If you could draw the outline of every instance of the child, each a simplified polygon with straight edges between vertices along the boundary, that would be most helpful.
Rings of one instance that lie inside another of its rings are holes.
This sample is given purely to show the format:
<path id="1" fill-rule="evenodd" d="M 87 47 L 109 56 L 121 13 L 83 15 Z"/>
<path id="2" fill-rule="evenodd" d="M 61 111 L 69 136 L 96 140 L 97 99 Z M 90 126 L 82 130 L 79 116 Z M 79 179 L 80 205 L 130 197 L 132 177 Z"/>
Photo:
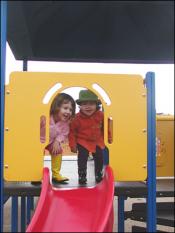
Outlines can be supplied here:
<path id="1" fill-rule="evenodd" d="M 52 181 L 52 182 L 59 183 L 65 183 L 63 182 L 70 180 L 66 177 L 63 177 L 60 173 L 62 158 L 62 152 L 61 143 L 67 141 L 68 139 L 69 129 L 71 117 L 75 115 L 75 102 L 72 97 L 67 94 L 63 93 L 61 93 L 56 96 L 51 105 L 50 112 L 50 138 L 49 145 L 47 145 L 45 149 L 49 151 L 51 156 Z"/>
<path id="2" fill-rule="evenodd" d="M 69 144 L 71 151 L 76 153 L 78 149 L 78 165 L 79 183 L 84 185 L 87 181 L 86 177 L 87 169 L 87 163 L 88 157 L 90 152 L 92 152 L 94 158 L 95 166 L 95 176 L 96 182 L 100 182 L 102 180 L 103 158 L 103 150 L 105 147 L 104 143 L 103 130 L 103 120 L 104 116 L 102 111 L 99 111 L 101 102 L 95 94 L 89 90 L 81 90 L 79 94 L 79 98 L 76 102 L 80 107 L 80 112 L 76 114 L 76 115 L 71 124 L 69 136 Z"/>

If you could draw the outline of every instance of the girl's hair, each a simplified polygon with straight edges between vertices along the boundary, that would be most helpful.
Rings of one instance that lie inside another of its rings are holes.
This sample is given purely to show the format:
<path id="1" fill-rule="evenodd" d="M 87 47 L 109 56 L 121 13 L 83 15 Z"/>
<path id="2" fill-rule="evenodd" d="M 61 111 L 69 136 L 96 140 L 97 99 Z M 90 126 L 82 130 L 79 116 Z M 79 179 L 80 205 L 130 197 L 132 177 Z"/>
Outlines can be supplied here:
<path id="1" fill-rule="evenodd" d="M 59 93 L 59 95 L 58 93 L 52 102 L 50 109 L 50 115 L 53 115 L 53 117 L 58 113 L 60 108 L 62 104 L 66 103 L 71 102 L 72 108 L 72 116 L 76 115 L 75 114 L 75 105 L 76 107 L 74 99 L 69 95 L 65 93 Z"/>

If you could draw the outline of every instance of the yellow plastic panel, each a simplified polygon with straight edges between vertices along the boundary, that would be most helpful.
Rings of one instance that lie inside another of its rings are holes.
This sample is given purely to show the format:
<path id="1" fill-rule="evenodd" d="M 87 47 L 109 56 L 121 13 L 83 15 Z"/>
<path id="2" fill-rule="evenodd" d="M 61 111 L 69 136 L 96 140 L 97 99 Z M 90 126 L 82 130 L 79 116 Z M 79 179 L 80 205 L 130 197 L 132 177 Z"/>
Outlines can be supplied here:
<path id="1" fill-rule="evenodd" d="M 157 177 L 173 177 L 174 175 L 174 116 L 170 115 L 159 115 L 161 116 L 157 116 Z"/>
<path id="2" fill-rule="evenodd" d="M 104 74 L 91 74 L 69 73 L 50 73 L 28 72 L 15 72 L 11 74 L 10 83 L 6 88 L 5 121 L 5 128 L 9 128 L 5 133 L 5 180 L 21 181 L 40 180 L 42 176 L 43 158 L 43 149 L 46 145 L 48 141 L 49 123 L 49 113 L 50 105 L 55 96 L 58 92 L 52 96 L 48 104 L 43 104 L 42 102 L 45 95 L 57 82 L 62 84 L 60 92 L 67 88 L 76 86 L 88 88 L 96 93 L 102 101 L 105 114 L 104 124 L 105 134 L 105 143 L 110 152 L 110 164 L 114 170 L 115 180 L 120 181 L 138 181 L 145 180 L 147 173 L 145 166 L 147 163 L 147 133 L 145 129 L 147 129 L 146 96 L 146 90 L 143 84 L 143 78 L 139 75 L 126 75 Z M 41 145 L 39 135 L 40 135 L 39 128 L 40 116 L 45 115 L 47 122 L 46 143 Z M 106 105 L 103 99 L 98 92 L 94 90 L 92 86 L 95 83 L 103 88 L 108 95 L 111 101 L 111 105 Z M 107 123 L 110 116 L 113 120 L 113 143 L 108 145 L 107 130 Z"/>

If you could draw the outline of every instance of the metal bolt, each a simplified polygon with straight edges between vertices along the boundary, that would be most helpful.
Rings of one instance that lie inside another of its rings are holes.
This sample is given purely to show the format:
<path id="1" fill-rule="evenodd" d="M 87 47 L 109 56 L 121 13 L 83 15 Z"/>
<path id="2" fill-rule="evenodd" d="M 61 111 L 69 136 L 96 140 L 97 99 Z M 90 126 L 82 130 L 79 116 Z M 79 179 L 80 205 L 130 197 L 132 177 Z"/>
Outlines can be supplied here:
<path id="1" fill-rule="evenodd" d="M 146 168 L 148 166 L 144 164 L 143 167 L 144 168 Z"/>
<path id="2" fill-rule="evenodd" d="M 144 132 L 144 133 L 148 131 L 145 129 L 143 129 L 142 132 Z"/>
<path id="3" fill-rule="evenodd" d="M 8 90 L 7 89 L 6 94 L 10 94 L 10 91 Z"/>
<path id="4" fill-rule="evenodd" d="M 142 93 L 142 96 L 145 97 L 146 95 L 146 93 Z"/>
<path id="5" fill-rule="evenodd" d="M 5 166 L 6 169 L 9 167 L 6 163 Z"/>
<path id="6" fill-rule="evenodd" d="M 9 128 L 7 127 L 6 126 L 5 131 L 9 131 Z"/>

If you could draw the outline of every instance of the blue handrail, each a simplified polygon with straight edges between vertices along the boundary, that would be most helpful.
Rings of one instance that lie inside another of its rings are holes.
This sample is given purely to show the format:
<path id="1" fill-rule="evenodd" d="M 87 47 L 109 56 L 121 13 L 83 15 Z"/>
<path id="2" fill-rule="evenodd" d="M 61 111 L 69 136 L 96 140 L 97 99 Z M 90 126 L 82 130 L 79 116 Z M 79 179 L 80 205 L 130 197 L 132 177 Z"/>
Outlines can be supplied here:
<path id="1" fill-rule="evenodd" d="M 0 187 L 1 191 L 0 204 L 0 227 L 1 233 L 3 230 L 3 199 L 4 201 L 3 194 L 3 186 L 4 186 L 3 182 L 3 178 L 4 158 L 4 93 L 5 81 L 5 77 L 6 57 L 6 46 L 7 18 L 7 1 L 1 1 L 1 82 L 0 80 L 1 86 L 0 90 L 1 100 L 1 108 L 0 112 L 1 118 L 0 137 L 0 167 L 1 165 L 0 174 Z"/>
<path id="2" fill-rule="evenodd" d="M 145 84 L 146 82 L 147 92 L 147 146 L 147 151 L 148 155 L 147 166 L 148 175 L 147 182 L 148 193 L 147 200 L 147 231 L 150 232 L 156 232 L 156 119 L 155 98 L 155 73 L 149 71 L 146 75 Z"/>

